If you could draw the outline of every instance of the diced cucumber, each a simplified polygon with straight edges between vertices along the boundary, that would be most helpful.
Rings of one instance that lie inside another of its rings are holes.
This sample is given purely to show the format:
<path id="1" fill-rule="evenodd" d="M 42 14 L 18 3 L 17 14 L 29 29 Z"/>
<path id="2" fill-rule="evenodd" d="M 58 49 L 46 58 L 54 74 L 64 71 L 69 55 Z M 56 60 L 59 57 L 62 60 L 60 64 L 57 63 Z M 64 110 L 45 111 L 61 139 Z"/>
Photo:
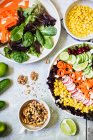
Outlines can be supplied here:
<path id="1" fill-rule="evenodd" d="M 76 60 L 76 59 L 75 55 L 70 55 L 68 60 L 66 61 L 70 64 L 75 64 Z"/>
<path id="2" fill-rule="evenodd" d="M 59 57 L 60 57 L 61 60 L 66 61 L 69 59 L 69 55 L 68 52 L 62 52 Z"/>

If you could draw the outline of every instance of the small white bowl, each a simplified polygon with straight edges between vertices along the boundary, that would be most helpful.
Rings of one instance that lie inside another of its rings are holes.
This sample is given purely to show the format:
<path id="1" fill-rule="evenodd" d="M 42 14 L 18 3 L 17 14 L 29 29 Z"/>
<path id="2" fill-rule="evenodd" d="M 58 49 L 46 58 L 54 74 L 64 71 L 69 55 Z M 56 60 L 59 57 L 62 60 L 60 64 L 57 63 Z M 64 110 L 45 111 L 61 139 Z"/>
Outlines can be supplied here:
<path id="1" fill-rule="evenodd" d="M 30 131 L 37 131 L 41 130 L 47 126 L 50 120 L 50 115 L 51 117 L 50 112 L 50 110 L 47 104 L 43 101 L 39 99 L 32 99 L 30 100 L 25 102 L 21 107 L 19 111 L 19 119 L 21 123 L 24 127 L 26 129 Z M 42 103 L 48 112 L 48 117 L 45 123 L 40 127 L 33 127 L 30 125 L 23 123 L 21 119 L 21 114 L 22 110 L 26 105 L 32 101 L 35 100 L 40 103 Z"/>
<path id="2" fill-rule="evenodd" d="M 66 10 L 65 11 L 64 15 L 63 16 L 63 20 L 64 26 L 68 34 L 72 36 L 74 38 L 78 40 L 85 41 L 92 39 L 93 39 L 93 33 L 92 33 L 89 35 L 85 37 L 77 37 L 71 33 L 66 24 L 66 21 L 67 15 L 69 11 L 73 6 L 77 4 L 82 5 L 88 6 L 92 8 L 93 8 L 93 1 L 89 0 L 79 0 L 75 2 L 74 2 L 68 6 Z"/>

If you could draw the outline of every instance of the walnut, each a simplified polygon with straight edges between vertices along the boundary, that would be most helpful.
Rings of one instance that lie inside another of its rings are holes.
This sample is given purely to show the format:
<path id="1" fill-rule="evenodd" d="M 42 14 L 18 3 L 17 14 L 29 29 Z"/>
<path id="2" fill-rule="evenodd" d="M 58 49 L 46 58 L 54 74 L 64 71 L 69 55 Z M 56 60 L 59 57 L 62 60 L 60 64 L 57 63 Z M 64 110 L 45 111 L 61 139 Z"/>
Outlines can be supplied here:
<path id="1" fill-rule="evenodd" d="M 19 84 L 25 85 L 27 83 L 28 79 L 28 77 L 23 75 L 19 75 L 18 79 L 17 80 Z"/>
<path id="2" fill-rule="evenodd" d="M 50 59 L 48 57 L 46 60 L 46 64 L 49 64 L 50 63 Z"/>
<path id="3" fill-rule="evenodd" d="M 38 78 L 39 74 L 33 71 L 32 73 L 31 71 L 31 80 L 35 81 L 39 79 Z"/>

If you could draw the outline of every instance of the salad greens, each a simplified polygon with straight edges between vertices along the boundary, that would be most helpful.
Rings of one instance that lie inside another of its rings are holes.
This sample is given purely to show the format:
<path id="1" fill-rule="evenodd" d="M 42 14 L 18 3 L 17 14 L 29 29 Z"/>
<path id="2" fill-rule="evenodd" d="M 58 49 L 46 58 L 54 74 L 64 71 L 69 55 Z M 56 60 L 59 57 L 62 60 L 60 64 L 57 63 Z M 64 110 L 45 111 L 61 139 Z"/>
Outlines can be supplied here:
<path id="1" fill-rule="evenodd" d="M 42 34 L 38 29 L 36 32 L 36 37 L 38 42 L 43 46 L 45 42 L 44 38 Z"/>
<path id="2" fill-rule="evenodd" d="M 30 32 L 26 32 L 23 37 L 23 45 L 24 47 L 28 47 L 32 45 L 34 39 L 32 33 Z"/>
<path id="3" fill-rule="evenodd" d="M 53 26 L 56 24 L 56 20 L 51 16 L 47 13 L 46 9 L 39 3 L 40 4 L 35 5 L 30 8 L 25 9 L 19 8 L 18 11 L 18 22 L 15 27 L 11 28 L 11 32 L 10 41 L 7 47 L 4 48 L 4 50 L 5 56 L 19 63 L 22 63 L 28 60 L 31 57 L 28 55 L 33 55 L 37 57 L 39 57 L 42 52 L 45 49 L 43 48 L 50 49 L 52 48 L 54 44 L 53 37 L 54 36 L 57 34 L 57 29 Z"/>
<path id="4" fill-rule="evenodd" d="M 34 47 L 33 46 L 31 47 L 30 48 L 28 53 L 33 55 L 37 57 L 41 56 L 40 55 L 40 53 L 36 51 Z"/>
<path id="5" fill-rule="evenodd" d="M 53 39 L 50 37 L 45 37 L 45 42 L 44 47 L 48 49 L 51 49 L 54 43 L 53 44 Z"/>
<path id="6" fill-rule="evenodd" d="M 16 61 L 16 62 L 21 63 L 26 61 L 30 58 L 29 57 L 26 53 L 22 52 L 20 52 L 14 51 L 16 52 L 12 52 L 10 56 L 10 57 Z"/>
<path id="7" fill-rule="evenodd" d="M 10 51 L 11 50 L 7 47 L 4 48 L 5 55 L 6 57 L 14 60 L 19 63 L 22 63 L 28 60 L 29 58 L 29 56 L 25 53 L 24 52 L 12 51 L 14 52 Z"/>
<path id="8" fill-rule="evenodd" d="M 42 27 L 41 29 L 41 33 L 46 36 L 55 36 L 57 33 L 57 29 L 55 27 L 51 26 L 47 27 Z"/>
<path id="9" fill-rule="evenodd" d="M 12 30 L 11 35 L 11 41 L 17 41 L 21 39 L 22 39 L 24 27 L 23 23 L 22 25 L 16 27 Z"/>

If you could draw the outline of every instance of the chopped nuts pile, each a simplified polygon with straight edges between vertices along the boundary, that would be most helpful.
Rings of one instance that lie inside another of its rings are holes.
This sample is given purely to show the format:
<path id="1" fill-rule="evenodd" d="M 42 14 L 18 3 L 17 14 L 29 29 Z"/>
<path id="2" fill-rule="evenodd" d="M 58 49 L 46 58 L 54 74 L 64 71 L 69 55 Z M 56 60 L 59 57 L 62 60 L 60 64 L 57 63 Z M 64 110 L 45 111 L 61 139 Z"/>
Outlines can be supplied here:
<path id="1" fill-rule="evenodd" d="M 38 73 L 37 73 L 33 71 L 31 74 L 31 80 L 35 81 L 38 80 L 38 75 L 39 77 Z"/>
<path id="2" fill-rule="evenodd" d="M 19 75 L 18 79 L 17 80 L 19 84 L 25 85 L 27 83 L 28 79 L 28 77 L 27 76 Z"/>
<path id="3" fill-rule="evenodd" d="M 22 119 L 22 122 L 26 124 L 31 125 L 34 127 L 39 127 L 43 125 L 46 121 L 48 118 L 48 111 L 47 110 L 44 106 L 44 105 L 35 100 L 33 100 L 25 106 L 22 110 L 22 117 L 21 115 Z"/>

